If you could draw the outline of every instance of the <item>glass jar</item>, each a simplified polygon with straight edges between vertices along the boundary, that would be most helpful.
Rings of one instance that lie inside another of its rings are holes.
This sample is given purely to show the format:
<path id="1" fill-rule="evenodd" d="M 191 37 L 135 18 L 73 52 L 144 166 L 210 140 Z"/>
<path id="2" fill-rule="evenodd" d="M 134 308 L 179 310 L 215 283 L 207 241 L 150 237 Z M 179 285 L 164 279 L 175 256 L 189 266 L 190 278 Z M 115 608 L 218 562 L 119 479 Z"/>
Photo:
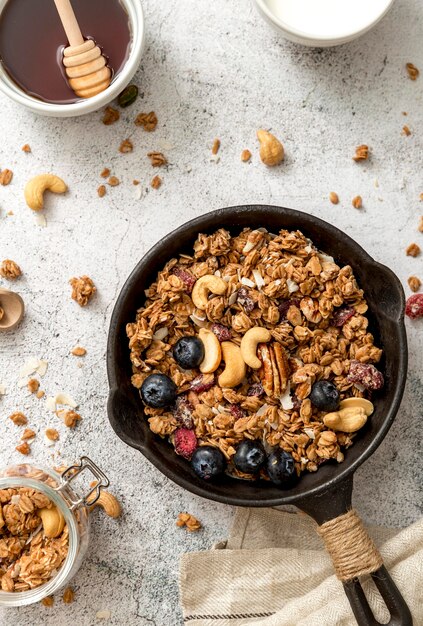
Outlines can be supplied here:
<path id="1" fill-rule="evenodd" d="M 68 529 L 68 539 L 69 543 L 67 556 L 55 575 L 42 585 L 25 591 L 19 591 L 9 592 L 0 590 L 0 606 L 13 607 L 32 604 L 40 601 L 44 598 L 53 594 L 68 583 L 80 567 L 88 547 L 89 539 L 89 515 L 90 507 L 98 500 L 101 490 L 109 486 L 109 480 L 93 461 L 86 457 L 81 457 L 80 462 L 65 469 L 61 474 L 53 470 L 35 467 L 29 464 L 12 466 L 0 471 L 0 489 L 20 488 L 24 487 L 34 489 L 47 496 L 54 505 L 61 511 Z M 87 469 L 95 478 L 95 482 L 90 485 L 85 495 L 80 495 L 72 482 Z"/>

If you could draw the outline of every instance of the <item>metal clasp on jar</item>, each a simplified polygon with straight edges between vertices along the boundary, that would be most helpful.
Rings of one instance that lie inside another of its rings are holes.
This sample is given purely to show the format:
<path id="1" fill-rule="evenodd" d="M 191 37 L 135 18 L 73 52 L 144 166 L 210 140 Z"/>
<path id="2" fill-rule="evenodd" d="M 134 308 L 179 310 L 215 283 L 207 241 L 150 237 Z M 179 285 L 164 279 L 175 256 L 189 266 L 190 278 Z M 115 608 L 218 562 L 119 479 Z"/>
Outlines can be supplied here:
<path id="1" fill-rule="evenodd" d="M 90 458 L 83 456 L 79 463 L 68 467 L 61 474 L 60 485 L 54 489 L 61 494 L 68 486 L 70 491 L 65 494 L 70 503 L 70 510 L 74 510 L 82 505 L 87 506 L 92 506 L 99 499 L 101 490 L 108 487 L 110 483 L 108 478 L 104 473 Z M 89 470 L 93 474 L 96 479 L 95 483 L 85 495 L 76 499 L 73 498 L 73 491 L 71 488 L 70 483 L 85 470 Z"/>

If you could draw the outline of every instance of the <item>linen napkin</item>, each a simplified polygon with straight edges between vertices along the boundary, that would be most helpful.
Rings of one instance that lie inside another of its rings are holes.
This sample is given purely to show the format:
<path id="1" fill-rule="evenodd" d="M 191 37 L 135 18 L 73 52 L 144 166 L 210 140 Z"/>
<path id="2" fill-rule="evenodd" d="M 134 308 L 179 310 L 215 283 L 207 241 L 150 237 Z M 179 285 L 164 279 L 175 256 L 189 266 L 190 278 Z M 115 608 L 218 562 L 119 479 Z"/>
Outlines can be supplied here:
<path id="1" fill-rule="evenodd" d="M 184 622 L 188 626 L 346 626 L 357 626 L 341 584 L 336 577 L 330 560 L 317 533 L 314 521 L 300 512 L 288 512 L 275 509 L 238 509 L 229 539 L 210 551 L 184 554 L 181 559 L 180 591 Z M 423 519 L 404 530 L 370 527 L 369 531 L 383 557 L 386 566 L 409 606 L 416 626 L 423 626 Z M 375 616 L 380 622 L 389 621 L 389 614 L 370 576 L 361 582 Z"/>

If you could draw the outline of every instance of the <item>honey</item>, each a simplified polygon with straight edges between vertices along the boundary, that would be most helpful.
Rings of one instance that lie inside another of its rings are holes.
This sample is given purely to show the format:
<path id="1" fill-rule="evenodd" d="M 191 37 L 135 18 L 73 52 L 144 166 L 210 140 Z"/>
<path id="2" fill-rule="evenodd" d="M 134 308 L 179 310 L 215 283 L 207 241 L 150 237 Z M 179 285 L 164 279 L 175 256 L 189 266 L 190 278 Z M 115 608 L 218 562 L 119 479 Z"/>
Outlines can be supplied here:
<path id="1" fill-rule="evenodd" d="M 0 15 L 0 62 L 12 80 L 26 93 L 45 102 L 57 104 L 70 104 L 80 100 L 69 86 L 63 65 L 63 51 L 69 45 L 53 0 L 8 0 Z M 72 4 L 84 37 L 93 40 L 100 46 L 114 77 L 122 70 L 129 56 L 132 38 L 129 17 L 120 0 L 72 0 Z"/>

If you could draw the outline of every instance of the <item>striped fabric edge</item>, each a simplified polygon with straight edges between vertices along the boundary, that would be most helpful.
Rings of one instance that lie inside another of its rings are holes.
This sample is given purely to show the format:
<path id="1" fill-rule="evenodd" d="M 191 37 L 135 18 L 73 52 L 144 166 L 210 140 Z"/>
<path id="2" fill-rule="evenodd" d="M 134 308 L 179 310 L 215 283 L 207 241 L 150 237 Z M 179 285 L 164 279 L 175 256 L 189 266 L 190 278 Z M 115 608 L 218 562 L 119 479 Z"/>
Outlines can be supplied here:
<path id="1" fill-rule="evenodd" d="M 267 613 L 260 613 L 244 614 L 222 615 L 192 615 L 184 617 L 184 621 L 186 622 L 194 620 L 227 620 L 261 618 L 269 617 L 275 614 L 272 612 Z"/>

